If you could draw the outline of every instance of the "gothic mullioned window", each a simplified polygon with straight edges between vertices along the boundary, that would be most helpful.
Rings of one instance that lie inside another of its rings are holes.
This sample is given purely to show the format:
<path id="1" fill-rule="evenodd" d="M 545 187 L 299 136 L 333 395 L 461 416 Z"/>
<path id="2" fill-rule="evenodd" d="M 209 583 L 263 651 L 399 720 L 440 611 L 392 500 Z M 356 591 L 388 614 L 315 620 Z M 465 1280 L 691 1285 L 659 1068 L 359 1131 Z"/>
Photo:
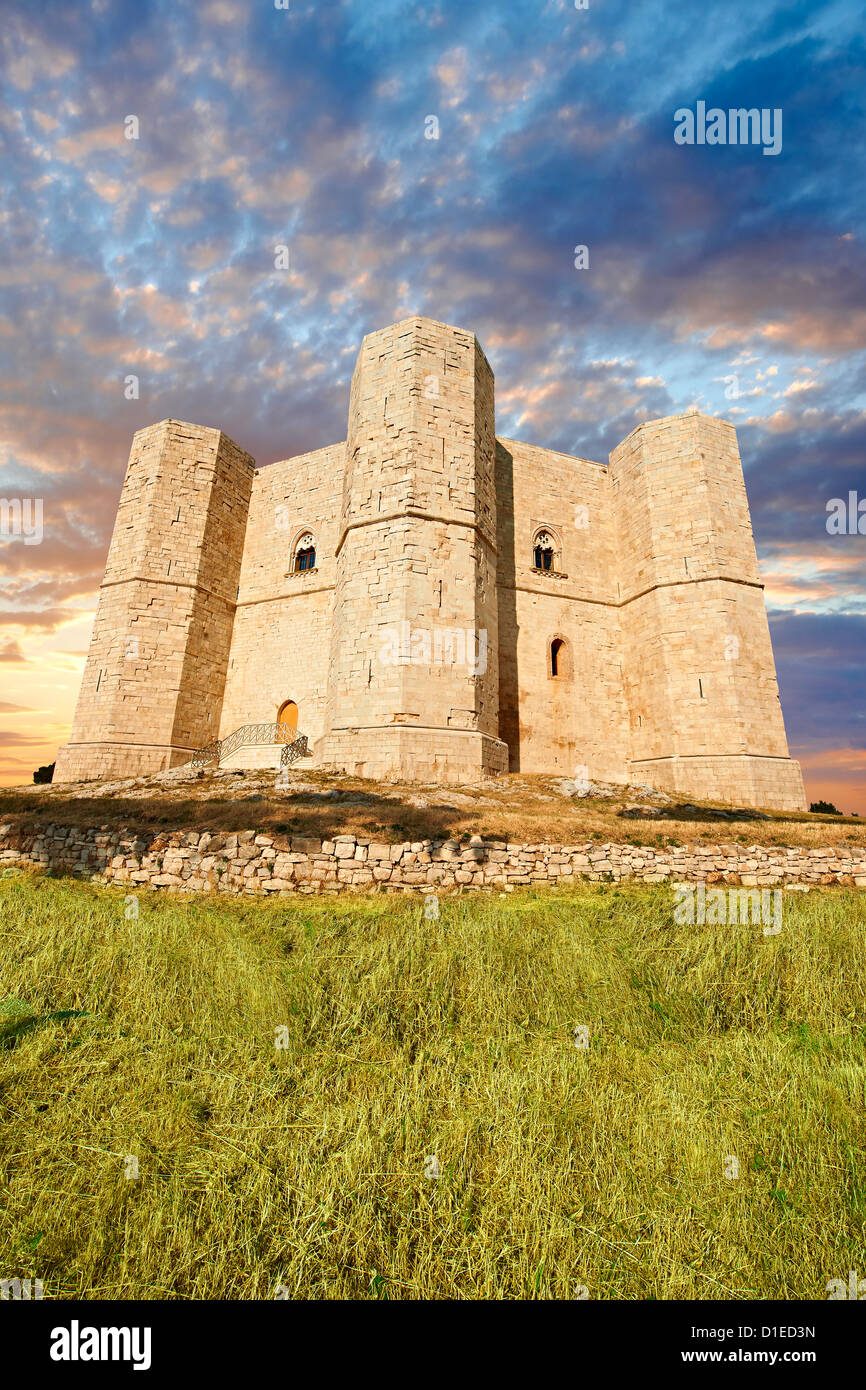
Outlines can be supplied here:
<path id="1" fill-rule="evenodd" d="M 295 547 L 294 561 L 292 567 L 294 572 L 302 572 L 311 570 L 316 567 L 316 555 L 315 540 L 312 533 L 306 532 L 298 540 Z"/>
<path id="2" fill-rule="evenodd" d="M 555 571 L 557 567 L 556 563 L 557 547 L 553 535 L 547 530 L 539 530 L 535 536 L 533 544 L 533 569 L 550 572 Z"/>

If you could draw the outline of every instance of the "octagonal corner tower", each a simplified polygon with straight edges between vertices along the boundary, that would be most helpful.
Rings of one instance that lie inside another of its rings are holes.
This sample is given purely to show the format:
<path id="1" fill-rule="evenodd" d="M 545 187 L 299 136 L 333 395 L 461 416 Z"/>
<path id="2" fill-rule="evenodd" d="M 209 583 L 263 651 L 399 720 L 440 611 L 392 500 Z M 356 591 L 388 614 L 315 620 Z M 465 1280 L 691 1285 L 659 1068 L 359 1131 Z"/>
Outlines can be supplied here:
<path id="1" fill-rule="evenodd" d="M 731 423 L 693 411 L 640 424 L 609 456 L 612 500 L 619 538 L 619 589 L 625 694 L 631 714 L 631 770 L 634 777 L 670 791 L 743 805 L 798 810 L 806 807 L 801 769 L 788 750 L 764 599 L 735 430 Z"/>
<path id="2" fill-rule="evenodd" d="M 53 781 L 62 782 L 154 773 L 187 761 L 194 751 L 217 736 L 254 466 L 254 460 L 219 430 L 169 419 L 136 432 L 130 453 L 69 742 L 59 750 Z"/>
<path id="3" fill-rule="evenodd" d="M 507 769 L 507 746 L 499 739 L 494 400 L 493 373 L 474 334 L 421 317 L 413 317 L 364 338 L 352 379 L 330 651 L 326 731 L 316 748 L 316 765 L 374 778 L 396 776 L 452 782 Z"/>

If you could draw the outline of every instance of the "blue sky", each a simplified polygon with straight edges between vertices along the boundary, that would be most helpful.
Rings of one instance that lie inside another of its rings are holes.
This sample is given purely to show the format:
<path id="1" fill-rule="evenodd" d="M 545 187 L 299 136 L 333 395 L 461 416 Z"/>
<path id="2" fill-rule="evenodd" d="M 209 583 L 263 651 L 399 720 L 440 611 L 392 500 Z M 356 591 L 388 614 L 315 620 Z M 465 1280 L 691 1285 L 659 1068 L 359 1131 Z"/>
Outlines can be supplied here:
<path id="1" fill-rule="evenodd" d="M 695 405 L 737 424 L 771 619 L 789 741 L 805 767 L 808 790 L 865 813 L 866 536 L 828 536 L 827 500 L 866 490 L 866 283 L 863 245 L 865 48 L 860 7 L 836 4 L 590 2 L 586 11 L 565 3 L 301 3 L 277 11 L 272 0 L 5 4 L 2 35 L 3 254 L 0 408 L 4 426 L 0 494 L 44 497 L 46 537 L 38 547 L 0 540 L 0 779 L 20 780 L 66 736 L 132 431 L 167 415 L 222 427 L 262 464 L 344 437 L 349 377 L 362 334 L 415 311 L 477 331 L 496 374 L 498 432 L 600 460 L 637 422 Z M 775 158 L 752 146 L 677 146 L 673 112 L 697 104 L 782 109 L 783 149 Z M 290 246 L 290 270 L 274 269 L 274 246 Z M 589 247 L 589 269 L 574 269 L 574 246 Z M 124 378 L 139 376 L 139 399 L 124 399 Z M 126 116 L 138 118 L 139 139 L 124 139 Z M 434 115 L 440 138 L 424 138 Z"/>

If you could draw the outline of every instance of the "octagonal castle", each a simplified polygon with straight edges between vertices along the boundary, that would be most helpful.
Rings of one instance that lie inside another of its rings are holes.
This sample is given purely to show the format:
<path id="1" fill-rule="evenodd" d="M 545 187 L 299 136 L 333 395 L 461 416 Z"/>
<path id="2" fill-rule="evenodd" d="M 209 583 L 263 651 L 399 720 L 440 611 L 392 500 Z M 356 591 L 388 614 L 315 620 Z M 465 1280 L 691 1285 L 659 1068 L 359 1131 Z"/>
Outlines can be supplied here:
<path id="1" fill-rule="evenodd" d="M 134 435 L 70 740 L 58 753 L 54 781 L 139 775 L 188 762 L 196 750 L 243 730 L 222 749 L 224 766 L 276 766 L 285 724 L 308 736 L 311 753 L 303 765 L 377 778 L 456 783 L 508 770 L 651 784 L 676 794 L 782 809 L 805 808 L 801 768 L 789 757 L 735 428 L 697 411 L 641 424 L 612 452 L 608 466 L 495 436 L 493 372 L 474 334 L 418 316 L 366 336 L 353 374 L 346 441 L 261 468 L 220 430 L 167 419 Z"/>

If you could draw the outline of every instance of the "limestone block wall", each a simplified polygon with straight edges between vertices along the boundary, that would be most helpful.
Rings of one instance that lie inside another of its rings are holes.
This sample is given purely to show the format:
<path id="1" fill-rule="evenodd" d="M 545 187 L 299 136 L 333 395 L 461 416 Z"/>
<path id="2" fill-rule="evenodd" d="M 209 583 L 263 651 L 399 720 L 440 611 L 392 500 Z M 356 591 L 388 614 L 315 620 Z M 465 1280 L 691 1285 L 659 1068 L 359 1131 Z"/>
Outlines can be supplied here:
<path id="1" fill-rule="evenodd" d="M 220 431 L 168 419 L 135 434 L 94 622 L 94 628 L 69 743 L 59 751 L 54 781 L 160 770 L 186 760 L 192 751 L 217 737 L 254 465 L 253 460 Z"/>
<path id="2" fill-rule="evenodd" d="M 499 738 L 493 375 L 474 335 L 428 319 L 414 318 L 364 338 L 352 382 L 328 677 L 327 732 L 316 751 L 319 764 L 375 777 L 402 773 L 448 781 L 507 766 L 507 752 Z"/>
<path id="3" fill-rule="evenodd" d="M 624 695 L 617 596 L 616 535 L 611 510 L 609 479 L 605 466 L 508 439 L 497 440 L 500 657 L 500 735 L 510 748 L 512 769 L 526 772 L 559 771 L 573 777 L 581 767 L 591 779 L 628 781 L 628 729 Z M 557 544 L 556 567 L 550 573 L 534 569 L 533 540 L 542 527 Z M 556 678 L 552 675 L 551 644 L 556 638 L 565 642 Z"/>
<path id="4" fill-rule="evenodd" d="M 219 737 L 225 737 L 243 724 L 273 722 L 284 701 L 293 699 L 298 707 L 298 729 L 313 741 L 321 737 L 324 727 L 340 507 L 345 461 L 345 442 L 258 469 L 253 483 Z M 317 564 L 312 571 L 294 572 L 291 568 L 298 539 L 308 531 L 314 535 Z"/>
<path id="5" fill-rule="evenodd" d="M 793 810 L 805 804 L 799 767 L 789 759 L 763 597 L 735 431 L 727 422 L 693 412 L 640 425 L 610 456 L 610 483 L 618 540 L 618 574 L 625 696 L 630 718 L 631 763 L 635 777 L 670 790 L 754 804 L 760 787 L 764 805 Z"/>

